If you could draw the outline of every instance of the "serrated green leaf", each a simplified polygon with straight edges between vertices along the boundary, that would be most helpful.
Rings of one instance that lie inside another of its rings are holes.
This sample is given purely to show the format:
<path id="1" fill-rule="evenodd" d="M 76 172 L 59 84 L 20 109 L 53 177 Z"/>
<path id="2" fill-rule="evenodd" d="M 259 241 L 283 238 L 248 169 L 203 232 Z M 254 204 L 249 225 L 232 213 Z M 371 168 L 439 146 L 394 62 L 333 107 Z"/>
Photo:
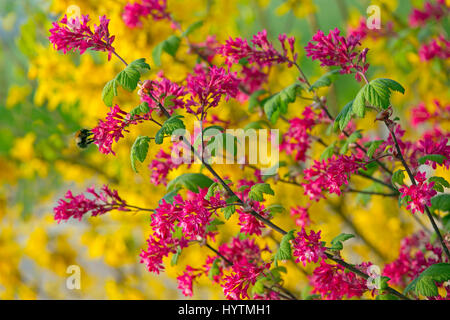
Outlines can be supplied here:
<path id="1" fill-rule="evenodd" d="M 146 158 L 148 151 L 150 140 L 150 138 L 146 136 L 138 136 L 135 141 L 131 149 L 130 157 L 131 161 L 131 164 L 134 171 L 137 172 L 137 171 L 135 164 L 136 160 L 139 160 L 140 162 L 144 162 Z"/>
<path id="2" fill-rule="evenodd" d="M 343 249 L 343 242 L 355 237 L 353 234 L 350 234 L 342 233 L 337 236 L 331 241 L 331 245 L 332 245 L 330 249 L 339 251 Z"/>
<path id="3" fill-rule="evenodd" d="M 132 119 L 136 116 L 136 115 L 148 113 L 150 110 L 149 106 L 147 102 L 143 102 L 137 106 L 130 111 L 131 120 Z"/>
<path id="4" fill-rule="evenodd" d="M 425 270 L 405 288 L 405 293 L 412 291 L 419 295 L 419 294 L 428 297 L 433 297 L 438 296 L 438 289 L 435 283 L 442 283 L 450 280 L 450 264 L 446 263 L 438 263 L 432 265 Z"/>
<path id="5" fill-rule="evenodd" d="M 208 274 L 209 279 L 212 280 L 214 279 L 214 276 L 216 276 L 220 275 L 220 269 L 219 265 L 220 259 L 218 258 L 214 260 Z"/>
<path id="6" fill-rule="evenodd" d="M 357 115 L 360 118 L 364 118 L 365 114 L 365 96 L 364 98 L 365 93 L 365 89 L 367 85 L 365 85 L 358 93 L 353 101 L 352 106 L 352 113 Z"/>
<path id="7" fill-rule="evenodd" d="M 331 158 L 334 153 L 336 142 L 335 140 L 333 143 L 326 148 L 325 149 L 321 155 L 320 158 L 321 162 L 322 160 L 326 160 L 330 158 Z"/>
<path id="8" fill-rule="evenodd" d="M 206 227 L 206 232 L 210 232 L 217 231 L 217 226 L 225 224 L 224 222 L 216 218 L 211 221 L 210 222 Z"/>
<path id="9" fill-rule="evenodd" d="M 292 250 L 290 242 L 292 240 L 295 238 L 294 234 L 295 230 L 291 230 L 285 235 L 283 237 L 280 243 L 280 245 L 275 255 L 274 256 L 275 266 L 278 266 L 278 261 L 283 260 L 288 260 L 292 258 Z"/>
<path id="10" fill-rule="evenodd" d="M 357 142 L 358 139 L 362 138 L 362 135 L 359 130 L 354 132 L 346 139 L 346 140 L 340 150 L 340 154 L 343 155 L 347 153 L 349 146 L 349 145 L 354 143 Z"/>
<path id="11" fill-rule="evenodd" d="M 219 185 L 217 182 L 214 182 L 208 189 L 208 191 L 206 195 L 205 194 L 205 199 L 208 200 L 213 196 L 214 196 L 216 190 Z"/>
<path id="12" fill-rule="evenodd" d="M 145 58 L 141 58 L 131 62 L 128 66 L 128 68 L 132 68 L 138 71 L 141 75 L 150 70 L 150 65 L 145 62 Z"/>
<path id="13" fill-rule="evenodd" d="M 248 198 L 255 201 L 264 201 L 264 199 L 263 194 L 267 194 L 274 195 L 274 191 L 271 188 L 269 184 L 265 183 L 260 183 L 252 186 L 248 194 Z"/>
<path id="14" fill-rule="evenodd" d="M 138 69 L 134 67 L 130 67 L 130 65 L 128 65 L 125 69 L 120 72 L 116 77 L 117 82 L 125 89 L 131 92 L 131 91 L 135 90 L 139 81 L 140 77 L 140 73 Z"/>
<path id="15" fill-rule="evenodd" d="M 299 83 L 295 83 L 286 88 L 269 98 L 264 104 L 264 110 L 267 117 L 273 124 L 277 121 L 280 115 L 286 113 L 288 104 L 294 102 L 298 93 L 303 89 Z"/>
<path id="16" fill-rule="evenodd" d="M 309 91 L 323 87 L 325 87 L 330 86 L 340 73 L 340 71 L 338 68 L 337 70 L 333 70 L 327 73 L 322 76 L 317 80 L 313 83 L 309 89 Z"/>
<path id="17" fill-rule="evenodd" d="M 171 191 L 177 188 L 185 188 L 193 192 L 198 193 L 198 188 L 208 188 L 215 182 L 208 177 L 200 173 L 186 173 L 179 176 L 168 183 L 167 188 L 168 191 Z"/>
<path id="18" fill-rule="evenodd" d="M 394 186 L 395 186 L 395 184 L 401 185 L 405 185 L 404 184 L 405 175 L 403 170 L 398 170 L 394 172 L 391 178 L 391 181 Z"/>
<path id="19" fill-rule="evenodd" d="M 183 116 L 179 115 L 174 115 L 168 119 L 163 123 L 161 128 L 158 131 L 155 136 L 155 143 L 158 144 L 162 144 L 163 142 L 164 136 L 166 135 L 170 136 L 175 130 L 180 129 L 185 129 L 185 126 L 183 120 L 182 121 Z"/>
<path id="20" fill-rule="evenodd" d="M 160 199 L 158 203 L 161 204 L 163 199 L 166 202 L 172 204 L 174 200 L 174 198 L 179 192 L 181 188 L 177 188 L 165 194 L 163 198 Z"/>
<path id="21" fill-rule="evenodd" d="M 438 210 L 444 212 L 450 212 L 450 194 L 441 194 L 434 196 L 431 200 L 431 210 L 433 211 Z"/>
<path id="22" fill-rule="evenodd" d="M 184 32 L 182 34 L 183 37 L 185 37 L 189 35 L 196 30 L 202 27 L 203 25 L 203 21 L 201 20 L 196 22 L 195 22 L 188 26 Z"/>
<path id="23" fill-rule="evenodd" d="M 418 161 L 420 164 L 424 164 L 428 161 L 436 162 L 437 163 L 441 165 L 442 165 L 445 160 L 448 158 L 443 155 L 439 154 L 431 154 L 422 157 L 418 159 Z"/>
<path id="24" fill-rule="evenodd" d="M 367 150 L 367 153 L 366 153 L 369 158 L 372 158 L 375 152 L 378 148 L 383 142 L 383 140 L 382 140 L 371 141 L 370 145 Z"/>
<path id="25" fill-rule="evenodd" d="M 335 131 L 338 127 L 342 132 L 347 126 L 351 119 L 354 112 L 353 111 L 353 106 L 354 100 L 352 100 L 344 106 L 344 107 L 337 116 L 334 122 L 333 127 Z"/>
<path id="26" fill-rule="evenodd" d="M 108 81 L 104 87 L 102 91 L 102 99 L 107 107 L 112 107 L 113 99 L 116 95 L 117 97 L 117 84 L 116 79 L 111 79 L 113 80 Z"/>

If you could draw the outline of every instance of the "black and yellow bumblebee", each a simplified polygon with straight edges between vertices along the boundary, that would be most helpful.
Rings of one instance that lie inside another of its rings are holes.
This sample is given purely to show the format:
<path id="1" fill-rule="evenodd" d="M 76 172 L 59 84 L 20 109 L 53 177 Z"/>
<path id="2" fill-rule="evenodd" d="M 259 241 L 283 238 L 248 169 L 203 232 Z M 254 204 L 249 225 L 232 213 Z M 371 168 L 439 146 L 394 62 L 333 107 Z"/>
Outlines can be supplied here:
<path id="1" fill-rule="evenodd" d="M 94 140 L 92 136 L 93 134 L 91 130 L 87 129 L 81 129 L 77 131 L 75 135 L 75 141 L 78 147 L 83 148 L 83 149 L 88 147 L 88 145 L 94 142 Z"/>

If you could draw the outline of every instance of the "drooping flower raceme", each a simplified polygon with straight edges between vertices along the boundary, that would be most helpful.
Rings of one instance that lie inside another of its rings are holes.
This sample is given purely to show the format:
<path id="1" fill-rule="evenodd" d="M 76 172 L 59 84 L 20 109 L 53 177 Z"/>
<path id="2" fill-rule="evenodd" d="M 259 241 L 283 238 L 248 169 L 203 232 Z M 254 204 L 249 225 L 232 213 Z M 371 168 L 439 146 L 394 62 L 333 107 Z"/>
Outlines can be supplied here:
<path id="1" fill-rule="evenodd" d="M 137 117 L 123 111 L 117 104 L 110 109 L 105 120 L 99 120 L 98 125 L 91 130 L 94 136 L 94 143 L 98 146 L 101 153 L 107 154 L 111 153 L 115 156 L 115 152 L 112 149 L 112 144 L 119 141 L 120 138 L 124 137 L 123 132 L 128 132 L 127 127 L 132 124 L 136 124 L 146 120 L 150 119 L 150 113 L 144 114 Z"/>
<path id="2" fill-rule="evenodd" d="M 428 121 L 438 122 L 443 119 L 444 120 L 450 120 L 450 104 L 443 105 L 439 100 L 435 99 L 434 98 L 433 102 L 435 106 L 434 112 L 431 113 L 423 102 L 419 103 L 416 107 L 412 108 L 411 113 L 411 121 L 413 126 L 416 126 L 420 124 L 424 123 Z"/>
<path id="3" fill-rule="evenodd" d="M 101 215 L 113 210 L 129 211 L 126 203 L 118 194 L 117 190 L 112 190 L 105 184 L 98 193 L 93 187 L 87 189 L 86 192 L 87 198 L 84 194 L 74 195 L 69 189 L 64 198 L 60 199 L 57 206 L 53 208 L 55 220 L 59 222 L 68 220 L 71 218 L 81 220 L 84 215 L 90 212 L 92 216 L 96 216 Z"/>
<path id="4" fill-rule="evenodd" d="M 312 230 L 308 234 L 303 227 L 302 229 L 292 241 L 293 251 L 293 256 L 296 257 L 296 264 L 301 262 L 305 267 L 307 263 L 316 263 L 326 257 L 325 253 L 325 249 L 320 240 L 321 238 L 320 231 L 316 233 Z"/>
<path id="5" fill-rule="evenodd" d="M 110 60 L 111 56 L 114 51 L 114 47 L 112 46 L 115 36 L 110 36 L 108 26 L 110 20 L 103 16 L 100 17 L 100 23 L 98 26 L 94 25 L 94 30 L 93 32 L 88 24 L 89 20 L 89 15 L 84 15 L 69 20 L 66 15 L 58 22 L 53 22 L 52 25 L 54 27 L 49 30 L 51 34 L 49 38 L 50 41 L 57 50 L 62 50 L 64 54 L 71 50 L 79 50 L 79 54 L 83 54 L 88 48 L 97 51 L 108 51 L 108 60 Z"/>
<path id="6" fill-rule="evenodd" d="M 167 0 L 142 0 L 141 3 L 127 3 L 122 14 L 122 18 L 124 22 L 127 26 L 131 28 L 142 27 L 142 23 L 141 18 L 145 18 L 150 15 L 155 21 L 165 19 L 169 19 L 170 15 L 167 10 Z"/>
<path id="7" fill-rule="evenodd" d="M 308 207 L 297 206 L 292 208 L 291 207 L 290 213 L 291 217 L 296 220 L 295 221 L 296 225 L 302 227 L 302 228 L 310 225 L 311 224 L 311 220 L 308 211 Z"/>
<path id="8" fill-rule="evenodd" d="M 210 108 L 217 107 L 223 95 L 227 101 L 230 97 L 234 98 L 238 93 L 238 89 L 239 81 L 236 77 L 236 73 L 227 72 L 225 69 L 215 66 L 205 69 L 203 65 L 199 64 L 194 69 L 193 73 L 188 75 L 187 80 L 187 89 L 191 96 L 186 103 L 186 108 L 188 112 L 198 115 L 206 112 Z"/>
<path id="9" fill-rule="evenodd" d="M 317 122 L 318 116 L 312 109 L 309 105 L 303 112 L 301 118 L 296 117 L 290 120 L 289 119 L 290 126 L 287 133 L 283 135 L 283 139 L 280 145 L 280 150 L 284 150 L 289 155 L 295 152 L 295 160 L 302 162 L 306 160 L 306 153 L 309 148 L 311 143 L 310 132 Z"/>
<path id="10" fill-rule="evenodd" d="M 339 265 L 331 265 L 322 260 L 319 267 L 317 267 L 309 278 L 310 282 L 313 287 L 313 292 L 321 295 L 322 299 L 329 300 L 339 300 L 345 297 L 351 298 L 352 297 L 360 297 L 364 292 L 368 290 L 366 280 L 358 276 L 352 272 L 347 272 L 343 266 Z M 367 264 L 363 264 L 357 267 L 363 272 L 365 272 L 368 266 Z"/>
<path id="11" fill-rule="evenodd" d="M 446 0 L 436 0 L 434 3 L 429 1 L 425 2 L 423 10 L 416 9 L 415 7 L 409 17 L 409 22 L 410 26 L 415 27 L 423 26 L 429 20 L 434 20 L 438 21 L 445 17 L 448 11 L 448 6 L 447 8 Z"/>
<path id="12" fill-rule="evenodd" d="M 404 198 L 406 197 L 407 204 L 407 209 L 414 213 L 418 211 L 424 214 L 425 206 L 431 206 L 431 198 L 438 193 L 433 189 L 434 182 L 426 183 L 426 172 L 418 172 L 415 177 L 417 184 L 415 185 L 413 184 L 409 187 L 405 185 L 399 188 L 399 192 L 401 193 L 401 197 Z"/>
<path id="13" fill-rule="evenodd" d="M 331 159 L 319 161 L 315 160 L 311 168 L 304 170 L 304 178 L 307 182 L 302 184 L 305 191 L 305 195 L 308 195 L 310 199 L 318 201 L 321 197 L 325 198 L 321 191 L 327 190 L 331 193 L 341 194 L 341 186 L 345 184 L 347 185 L 349 181 L 350 175 L 356 172 L 360 169 L 365 169 L 364 162 L 360 159 L 353 155 L 352 156 L 340 155 L 339 156 L 333 155 Z"/>
<path id="14" fill-rule="evenodd" d="M 294 37 L 289 38 L 285 35 L 280 35 L 279 40 L 282 46 L 283 52 L 280 52 L 275 49 L 272 43 L 267 40 L 267 31 L 264 30 L 254 35 L 251 41 L 252 45 L 245 39 L 239 38 L 231 38 L 226 41 L 224 45 L 218 48 L 218 53 L 225 57 L 226 64 L 230 67 L 234 64 L 238 64 L 241 59 L 246 59 L 249 64 L 255 63 L 261 67 L 268 67 L 275 63 L 283 63 L 287 62 L 291 67 L 291 62 L 296 60 L 297 56 L 294 49 L 295 39 Z M 288 51 L 285 43 L 287 40 L 290 51 L 292 55 L 291 59 L 288 58 Z"/>
<path id="15" fill-rule="evenodd" d="M 450 58 L 450 42 L 442 35 L 437 38 L 431 40 L 428 44 L 424 44 L 420 47 L 419 52 L 419 56 L 422 61 L 428 61 L 432 59 L 437 58 L 444 60 Z"/>
<path id="16" fill-rule="evenodd" d="M 351 35 L 346 38 L 340 35 L 340 30 L 336 27 L 333 31 L 332 29 L 327 36 L 320 30 L 314 35 L 311 42 L 305 47 L 306 55 L 314 60 L 318 60 L 321 62 L 321 66 L 337 66 L 341 68 L 340 71 L 343 74 L 357 73 L 355 76 L 358 81 L 361 79 L 358 72 L 365 74 L 369 66 L 366 62 L 367 48 L 361 51 L 357 51 L 357 49 L 360 44 L 360 40 L 358 35 L 355 36 Z"/>

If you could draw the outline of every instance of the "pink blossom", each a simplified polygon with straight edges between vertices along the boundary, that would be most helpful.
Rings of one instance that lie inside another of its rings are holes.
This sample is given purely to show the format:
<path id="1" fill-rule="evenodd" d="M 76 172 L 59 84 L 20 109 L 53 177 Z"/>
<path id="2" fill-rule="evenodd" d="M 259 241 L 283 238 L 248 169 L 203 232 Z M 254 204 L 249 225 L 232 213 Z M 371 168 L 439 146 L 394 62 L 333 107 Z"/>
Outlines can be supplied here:
<path id="1" fill-rule="evenodd" d="M 224 278 L 223 284 L 221 284 L 225 297 L 230 300 L 240 300 L 245 298 L 249 299 L 248 290 L 250 285 L 254 285 L 259 277 L 264 271 L 268 271 L 270 264 L 265 265 L 261 266 L 257 266 L 250 264 L 234 264 L 232 267 L 232 273 Z"/>
<path id="2" fill-rule="evenodd" d="M 167 11 L 167 5 L 166 0 L 142 0 L 142 3 L 127 3 L 124 9 L 122 16 L 123 21 L 127 26 L 131 28 L 142 27 L 141 18 L 145 18 L 150 15 L 155 21 L 163 19 L 170 19 L 170 15 Z"/>
<path id="3" fill-rule="evenodd" d="M 85 193 L 91 197 L 87 198 L 84 194 L 75 195 L 75 197 L 69 189 L 64 198 L 58 200 L 58 205 L 53 209 L 54 213 L 54 217 L 56 221 L 61 222 L 62 220 L 66 221 L 72 218 L 81 220 L 84 215 L 90 212 L 92 216 L 102 215 L 112 210 L 128 211 L 126 203 L 118 194 L 116 190 L 112 190 L 105 184 L 98 193 L 93 187 L 87 189 Z"/>
<path id="4" fill-rule="evenodd" d="M 303 112 L 301 118 L 297 117 L 289 120 L 290 125 L 287 133 L 283 135 L 283 139 L 280 145 L 280 150 L 284 150 L 289 155 L 295 152 L 295 160 L 303 162 L 306 160 L 306 153 L 309 149 L 311 144 L 311 139 L 309 134 L 318 121 L 318 115 L 314 112 L 310 106 L 307 106 Z"/>
<path id="5" fill-rule="evenodd" d="M 311 285 L 314 287 L 313 292 L 321 295 L 324 300 L 339 300 L 347 296 L 347 298 L 356 297 L 361 297 L 367 289 L 366 280 L 356 275 L 355 273 L 346 271 L 344 267 L 340 265 L 331 265 L 322 260 L 319 267 L 317 267 L 309 278 Z M 361 269 L 365 269 L 368 265 L 364 264 L 359 267 Z"/>
<path id="6" fill-rule="evenodd" d="M 422 45 L 419 50 L 419 56 L 422 61 L 428 61 L 436 57 L 443 60 L 450 58 L 450 42 L 442 35 L 437 38 L 432 40 L 430 43 Z"/>
<path id="7" fill-rule="evenodd" d="M 240 91 L 237 98 L 238 102 L 243 102 L 247 100 L 251 94 L 258 90 L 262 89 L 263 84 L 267 83 L 268 79 L 268 73 L 263 71 L 259 66 L 250 66 L 244 65 L 240 73 Z"/>
<path id="8" fill-rule="evenodd" d="M 267 31 L 264 30 L 254 35 L 251 41 L 252 45 L 245 39 L 239 38 L 232 39 L 231 37 L 218 49 L 218 53 L 225 57 L 226 64 L 230 67 L 234 64 L 238 64 L 241 59 L 246 59 L 249 64 L 255 63 L 262 67 L 269 67 L 274 63 L 283 63 L 287 62 L 288 66 L 292 66 L 292 61 L 297 60 L 297 55 L 294 50 L 295 37 L 288 38 L 284 35 L 279 35 L 279 40 L 282 46 L 283 52 L 281 53 L 274 48 L 273 44 L 268 41 L 267 36 Z M 285 43 L 287 39 L 289 48 L 292 58 L 288 59 L 288 51 Z"/>
<path id="9" fill-rule="evenodd" d="M 191 113 L 198 114 L 196 115 L 202 114 L 210 108 L 217 107 L 222 96 L 225 95 L 225 99 L 227 100 L 231 97 L 237 97 L 239 81 L 236 77 L 236 73 L 228 73 L 222 68 L 215 66 L 210 67 L 206 70 L 200 63 L 194 69 L 194 73 L 187 76 L 187 89 L 191 95 L 190 99 L 186 102 L 186 109 Z M 197 107 L 197 109 L 193 111 L 192 107 Z"/>
<path id="10" fill-rule="evenodd" d="M 364 74 L 367 70 L 369 66 L 365 61 L 366 61 L 367 48 L 360 52 L 356 51 L 357 47 L 360 45 L 359 36 L 353 36 L 351 35 L 346 38 L 340 35 L 340 30 L 337 27 L 326 36 L 320 29 L 313 37 L 312 40 L 305 48 L 308 57 L 310 57 L 314 60 L 318 60 L 321 62 L 321 66 L 339 66 L 342 74 L 348 74 L 354 72 L 360 72 Z M 358 73 L 355 77 L 360 80 Z"/>
<path id="11" fill-rule="evenodd" d="M 112 143 L 117 142 L 121 139 L 120 138 L 124 137 L 123 132 L 128 132 L 127 127 L 132 124 L 136 124 L 141 122 L 150 118 L 150 114 L 149 113 L 136 117 L 132 118 L 131 114 L 127 113 L 121 109 L 118 105 L 114 105 L 108 113 L 105 120 L 100 120 L 97 126 L 91 130 L 94 136 L 94 143 L 98 146 L 101 153 L 107 154 L 111 153 L 115 156 L 115 152 L 112 149 Z"/>
<path id="12" fill-rule="evenodd" d="M 413 126 L 416 126 L 425 122 L 429 121 L 438 122 L 444 120 L 450 119 L 450 104 L 443 106 L 439 100 L 435 99 L 433 102 L 435 106 L 434 112 L 432 113 L 427 109 L 426 104 L 422 102 L 412 109 L 411 114 L 411 121 Z"/>
<path id="13" fill-rule="evenodd" d="M 352 156 L 340 155 L 339 156 L 333 155 L 331 159 L 319 161 L 315 160 L 313 165 L 311 168 L 304 170 L 304 178 L 307 182 L 302 184 L 305 191 L 305 195 L 308 195 L 310 199 L 318 201 L 323 196 L 321 191 L 327 190 L 331 193 L 341 194 L 340 187 L 345 184 L 348 185 L 350 175 L 356 172 L 360 169 L 365 169 L 364 164 L 361 159 L 357 158 L 353 155 Z"/>
<path id="14" fill-rule="evenodd" d="M 426 155 L 441 155 L 445 157 L 444 161 L 441 165 L 435 162 L 428 160 L 424 164 L 431 165 L 435 170 L 438 165 L 443 166 L 448 170 L 450 166 L 450 145 L 448 145 L 448 138 L 442 138 L 439 142 L 435 142 L 431 139 L 425 138 L 419 141 L 419 145 L 417 149 L 421 154 Z"/>
<path id="15" fill-rule="evenodd" d="M 163 258 L 168 256 L 171 253 L 175 253 L 177 249 L 187 247 L 190 241 L 196 241 L 214 237 L 215 232 L 206 230 L 208 226 L 216 214 L 217 209 L 224 207 L 226 202 L 220 199 L 219 195 L 214 195 L 208 200 L 204 199 L 208 189 L 201 189 L 198 193 L 188 192 L 187 198 L 183 199 L 179 194 L 175 196 L 172 203 L 168 203 L 163 199 L 158 208 L 156 208 L 151 217 L 151 225 L 153 232 L 148 241 L 148 248 L 141 253 L 141 262 L 146 264 L 149 271 L 158 273 L 164 269 L 163 262 Z M 173 234 L 178 231 L 177 235 Z"/>
<path id="16" fill-rule="evenodd" d="M 296 225 L 302 227 L 302 228 L 310 225 L 312 223 L 311 222 L 308 211 L 309 205 L 308 207 L 296 206 L 297 207 L 292 207 L 290 210 L 290 214 L 295 220 Z"/>
<path id="17" fill-rule="evenodd" d="M 415 177 L 417 184 L 415 185 L 413 184 L 409 187 L 405 185 L 399 188 L 399 192 L 401 193 L 401 197 L 403 198 L 407 197 L 407 209 L 412 211 L 413 214 L 417 211 L 424 213 L 425 206 L 430 206 L 432 197 L 438 193 L 433 189 L 434 182 L 426 183 L 426 173 L 418 172 Z"/>
<path id="18" fill-rule="evenodd" d="M 441 246 L 437 243 L 430 243 L 430 238 L 424 231 L 420 231 L 402 239 L 398 258 L 384 267 L 383 275 L 390 278 L 389 282 L 390 284 L 404 287 L 421 274 L 425 269 L 434 264 L 444 262 L 448 262 L 448 260 L 444 254 Z"/>
<path id="19" fill-rule="evenodd" d="M 414 8 L 409 17 L 409 24 L 413 27 L 423 26 L 427 21 L 433 19 L 438 21 L 445 17 L 448 11 L 448 8 L 444 0 L 438 0 L 434 3 L 427 1 L 424 5 L 423 11 L 416 8 Z"/>
<path id="20" fill-rule="evenodd" d="M 365 18 L 361 18 L 357 27 L 349 27 L 347 33 L 349 37 L 353 37 L 358 38 L 362 40 L 369 36 L 374 39 L 377 39 L 382 37 L 393 36 L 396 34 L 393 30 L 393 23 L 389 22 L 387 23 L 379 29 L 368 29 L 367 22 Z"/>
<path id="21" fill-rule="evenodd" d="M 145 80 L 139 87 L 138 94 L 143 102 L 147 102 L 150 108 L 150 112 L 156 111 L 158 115 L 162 115 L 162 111 L 160 110 L 158 102 L 162 104 L 171 115 L 175 109 L 183 109 L 185 105 L 184 97 L 187 93 L 186 88 L 175 83 L 167 79 L 161 74 L 159 74 L 159 80 Z M 169 99 L 171 101 L 165 101 Z"/>
<path id="22" fill-rule="evenodd" d="M 197 269 L 187 265 L 185 270 L 182 275 L 177 277 L 178 287 L 181 291 L 184 296 L 188 297 L 192 297 L 193 295 L 193 283 L 194 281 L 205 273 L 203 269 Z"/>
<path id="23" fill-rule="evenodd" d="M 152 171 L 150 182 L 155 185 L 164 184 L 162 185 L 167 185 L 167 176 L 169 172 L 179 167 L 180 165 L 173 162 L 171 154 L 165 152 L 164 150 L 160 149 L 160 150 L 150 164 L 149 167 Z"/>
<path id="24" fill-rule="evenodd" d="M 196 54 L 200 56 L 210 63 L 211 63 L 217 53 L 217 51 L 219 44 L 217 40 L 215 35 L 208 35 L 205 41 L 204 42 L 194 43 L 190 43 L 188 53 L 192 53 Z"/>
<path id="25" fill-rule="evenodd" d="M 266 227 L 264 223 L 258 219 L 252 214 L 250 212 L 252 210 L 256 212 L 261 216 L 270 220 L 269 213 L 265 210 L 263 205 L 257 202 L 252 202 L 251 209 L 244 209 L 240 207 L 236 208 L 236 212 L 239 213 L 239 223 L 237 224 L 241 226 L 240 232 L 244 234 L 253 235 L 253 234 L 258 235 L 262 235 L 262 230 Z"/>
<path id="26" fill-rule="evenodd" d="M 97 51 L 108 51 L 108 59 L 109 61 L 114 50 L 112 46 L 115 36 L 110 36 L 108 28 L 109 22 L 110 20 L 103 16 L 100 17 L 100 23 L 98 26 L 94 25 L 94 31 L 87 25 L 90 19 L 88 15 L 84 15 L 68 20 L 66 15 L 58 22 L 53 22 L 52 25 L 54 27 L 49 30 L 51 34 L 49 37 L 50 42 L 51 42 L 56 50 L 62 50 L 64 54 L 71 50 L 79 50 L 79 54 L 83 54 L 88 48 Z"/>
<path id="27" fill-rule="evenodd" d="M 320 240 L 321 238 L 320 231 L 316 233 L 311 229 L 309 236 L 303 227 L 302 229 L 292 241 L 293 251 L 293 256 L 296 257 L 296 264 L 301 262 L 305 267 L 307 263 L 316 263 L 320 260 L 326 258 L 325 252 L 326 250 Z"/>

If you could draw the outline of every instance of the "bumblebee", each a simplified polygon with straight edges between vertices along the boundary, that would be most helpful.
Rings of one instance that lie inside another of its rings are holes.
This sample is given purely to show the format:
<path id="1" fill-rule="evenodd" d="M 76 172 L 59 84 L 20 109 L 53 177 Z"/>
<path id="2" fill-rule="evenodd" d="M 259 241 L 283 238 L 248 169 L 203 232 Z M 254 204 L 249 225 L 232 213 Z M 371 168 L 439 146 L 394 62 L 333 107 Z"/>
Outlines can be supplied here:
<path id="1" fill-rule="evenodd" d="M 94 140 L 92 136 L 94 134 L 88 129 L 81 129 L 77 131 L 75 135 L 75 139 L 76 143 L 79 148 L 87 148 L 89 144 L 90 144 L 95 141 Z"/>

